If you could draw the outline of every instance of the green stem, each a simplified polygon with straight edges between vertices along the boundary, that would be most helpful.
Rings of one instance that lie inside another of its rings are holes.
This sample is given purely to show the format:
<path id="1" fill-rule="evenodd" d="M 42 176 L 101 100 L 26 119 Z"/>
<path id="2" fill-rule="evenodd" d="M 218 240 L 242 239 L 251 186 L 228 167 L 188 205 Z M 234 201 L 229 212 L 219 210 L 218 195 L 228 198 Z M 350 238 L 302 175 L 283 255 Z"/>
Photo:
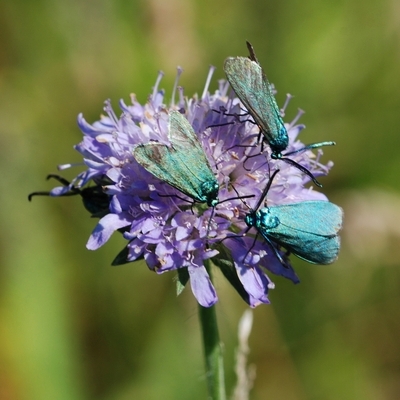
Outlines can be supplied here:
<path id="1" fill-rule="evenodd" d="M 211 400 L 226 400 L 225 388 L 224 369 L 223 363 L 222 348 L 219 336 L 215 306 L 205 307 L 199 305 L 199 314 L 202 331 L 202 335 L 204 346 L 206 369 L 206 373 L 209 397 Z M 211 279 L 210 268 L 207 262 L 206 267 Z"/>

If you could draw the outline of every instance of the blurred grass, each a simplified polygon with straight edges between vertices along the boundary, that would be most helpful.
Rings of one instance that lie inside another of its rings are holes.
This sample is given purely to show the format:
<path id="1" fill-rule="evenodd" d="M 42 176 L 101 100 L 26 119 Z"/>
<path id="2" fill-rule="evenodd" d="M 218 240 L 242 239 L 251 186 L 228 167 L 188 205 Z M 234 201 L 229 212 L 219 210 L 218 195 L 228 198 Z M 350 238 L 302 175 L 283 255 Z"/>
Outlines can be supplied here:
<path id="1" fill-rule="evenodd" d="M 2 172 L 0 224 L 0 398 L 5 400 L 46 399 L 205 399 L 206 393 L 196 305 L 189 290 L 176 300 L 172 275 L 155 276 L 141 263 L 114 268 L 109 265 L 125 241 L 117 236 L 95 253 L 83 247 L 95 223 L 82 208 L 78 197 L 62 199 L 36 198 L 28 204 L 27 193 L 52 187 L 43 179 L 61 163 L 80 161 L 72 146 L 82 138 L 76 124 L 76 116 L 81 111 L 89 122 L 98 119 L 105 99 L 111 98 L 114 105 L 133 91 L 143 103 L 150 92 L 159 68 L 166 72 L 162 85 L 170 94 L 177 64 L 186 69 L 181 80 L 187 94 L 202 91 L 209 64 L 218 66 L 215 79 L 223 78 L 222 63 L 227 56 L 246 55 L 245 39 L 252 42 L 269 77 L 279 90 L 277 100 L 281 104 L 287 91 L 295 95 L 287 114 L 288 120 L 295 115 L 297 106 L 307 111 L 301 121 L 308 126 L 301 139 L 306 143 L 323 140 L 336 140 L 338 145 L 325 151 L 325 159 L 334 159 L 335 167 L 323 185 L 332 200 L 346 209 L 342 256 L 334 266 L 320 267 L 296 261 L 297 270 L 302 282 L 297 287 L 277 277 L 271 305 L 256 308 L 250 359 L 258 368 L 252 399 L 397 399 L 400 391 L 399 304 L 399 213 L 400 127 L 399 60 L 400 7 L 397 1 L 360 0 L 329 2 L 299 1 L 261 2 L 209 0 L 177 1 L 26 1 L 0 2 L 0 166 Z M 228 387 L 234 384 L 233 365 L 237 323 L 245 306 L 217 273 L 221 335 L 225 343 Z"/>

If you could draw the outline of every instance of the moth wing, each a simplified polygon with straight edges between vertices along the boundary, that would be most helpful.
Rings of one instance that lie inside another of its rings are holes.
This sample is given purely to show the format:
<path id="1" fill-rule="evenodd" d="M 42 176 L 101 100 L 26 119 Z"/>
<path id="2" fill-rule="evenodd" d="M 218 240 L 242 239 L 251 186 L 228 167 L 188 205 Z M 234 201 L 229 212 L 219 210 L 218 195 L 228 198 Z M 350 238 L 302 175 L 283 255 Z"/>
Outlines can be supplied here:
<path id="1" fill-rule="evenodd" d="M 170 112 L 169 138 L 173 148 L 176 149 L 176 158 L 180 160 L 180 165 L 184 170 L 185 177 L 193 186 L 198 187 L 207 182 L 212 182 L 217 184 L 217 182 L 201 144 L 197 136 L 189 122 L 182 114 L 177 111 Z"/>
<path id="2" fill-rule="evenodd" d="M 264 135 L 267 137 L 268 142 L 274 142 L 275 138 L 280 136 L 280 132 L 281 128 L 284 124 L 274 97 L 271 91 L 269 83 L 262 68 L 257 62 L 245 57 L 230 57 L 225 60 L 224 69 L 230 84 L 239 98 L 248 110 L 262 130 Z"/>
<path id="3" fill-rule="evenodd" d="M 302 202 L 270 207 L 271 210 L 274 210 L 279 213 L 279 218 L 282 224 L 286 224 L 286 220 L 294 229 L 301 231 L 307 231 L 324 236 L 335 236 L 342 226 L 343 210 L 338 206 L 328 201 L 306 201 Z"/>
<path id="4" fill-rule="evenodd" d="M 182 114 L 176 111 L 172 111 L 170 114 L 169 129 L 169 139 L 172 145 L 177 151 L 178 156 L 182 157 L 182 162 L 186 164 L 186 167 L 192 175 L 200 175 L 200 181 L 215 180 L 215 177 L 212 171 L 208 160 L 205 154 L 201 144 L 197 136 L 189 122 Z"/>
<path id="5" fill-rule="evenodd" d="M 140 145 L 134 148 L 133 154 L 137 162 L 148 171 L 158 178 L 179 189 L 179 183 L 177 182 L 175 169 L 176 167 L 173 157 L 171 157 L 166 146 L 159 143 L 147 143 L 149 144 Z M 193 194 L 185 190 L 184 192 L 189 195 Z M 195 198 L 198 194 L 194 194 Z"/>
<path id="6" fill-rule="evenodd" d="M 205 201 L 201 188 L 203 182 L 209 180 L 215 181 L 215 177 L 210 167 L 200 143 L 192 127 L 185 117 L 178 112 L 174 111 L 170 112 L 169 131 L 169 138 L 171 146 L 158 143 L 150 143 L 137 146 L 133 151 L 134 156 L 138 163 L 155 176 L 196 200 L 201 202 Z"/>
<path id="7" fill-rule="evenodd" d="M 319 264 L 329 264 L 336 260 L 340 247 L 340 240 L 338 233 L 342 225 L 343 212 L 341 208 L 332 203 L 325 201 L 310 201 L 271 207 L 269 209 L 271 214 L 279 218 L 280 224 L 275 228 L 266 230 L 261 232 L 263 236 L 267 235 L 269 239 L 281 245 L 299 257 L 309 262 Z"/>

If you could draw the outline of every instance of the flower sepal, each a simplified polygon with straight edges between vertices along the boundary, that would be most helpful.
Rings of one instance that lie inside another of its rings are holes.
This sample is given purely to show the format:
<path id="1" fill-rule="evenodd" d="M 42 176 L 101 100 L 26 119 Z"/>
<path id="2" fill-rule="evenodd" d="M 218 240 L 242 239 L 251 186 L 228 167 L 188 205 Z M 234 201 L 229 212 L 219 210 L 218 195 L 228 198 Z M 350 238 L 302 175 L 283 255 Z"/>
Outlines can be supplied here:
<path id="1" fill-rule="evenodd" d="M 237 274 L 233 259 L 230 253 L 226 247 L 221 244 L 216 245 L 216 247 L 219 252 L 219 255 L 211 260 L 214 265 L 219 268 L 224 276 L 240 296 L 247 304 L 250 304 L 250 295 L 245 289 Z"/>
<path id="2" fill-rule="evenodd" d="M 183 291 L 186 286 L 187 282 L 188 282 L 190 277 L 189 274 L 188 269 L 187 267 L 184 267 L 177 269 L 176 282 L 176 292 L 178 297 Z"/>

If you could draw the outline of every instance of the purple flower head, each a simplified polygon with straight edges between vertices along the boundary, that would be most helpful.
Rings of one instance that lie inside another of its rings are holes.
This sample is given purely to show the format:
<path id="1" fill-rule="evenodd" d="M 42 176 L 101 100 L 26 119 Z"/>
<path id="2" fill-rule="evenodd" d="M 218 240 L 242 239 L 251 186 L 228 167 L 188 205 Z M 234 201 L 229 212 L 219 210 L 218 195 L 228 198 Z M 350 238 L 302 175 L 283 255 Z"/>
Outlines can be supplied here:
<path id="1" fill-rule="evenodd" d="M 128 243 L 114 261 L 114 266 L 144 258 L 149 268 L 159 274 L 176 269 L 181 283 L 189 282 L 194 295 L 200 304 L 207 307 L 219 300 L 203 261 L 210 259 L 223 273 L 249 305 L 253 307 L 268 302 L 268 290 L 275 287 L 267 273 L 281 275 L 296 283 L 300 281 L 288 261 L 283 266 L 268 243 L 259 236 L 255 239 L 254 230 L 243 236 L 248 229 L 243 219 L 257 203 L 273 172 L 280 169 L 267 195 L 266 201 L 269 206 L 313 200 L 327 200 L 325 195 L 306 185 L 311 179 L 289 163 L 271 159 L 270 150 L 259 142 L 259 129 L 248 115 L 243 116 L 243 106 L 225 81 L 221 80 L 215 93 L 211 94 L 208 89 L 214 70 L 212 66 L 202 96 L 186 97 L 178 82 L 182 71 L 179 67 L 171 102 L 165 99 L 164 91 L 158 88 L 163 74 L 160 72 L 148 101 L 142 105 L 131 94 L 130 104 L 120 101 L 121 115 L 115 113 L 109 101 L 105 101 L 104 114 L 98 122 L 89 125 L 82 115 L 78 115 L 78 124 L 83 134 L 83 141 L 74 147 L 83 157 L 85 168 L 69 185 L 54 188 L 50 193 L 55 196 L 64 195 L 72 190 L 79 190 L 92 181 L 103 189 L 109 206 L 106 213 L 102 202 L 102 214 L 87 243 L 87 249 L 95 250 L 104 245 L 114 232 L 120 230 Z M 178 110 L 189 122 L 198 138 L 219 187 L 218 197 L 219 203 L 213 208 L 204 203 L 196 202 L 186 194 L 150 173 L 134 159 L 134 149 L 138 146 L 156 142 L 171 147 L 169 139 L 169 119 L 171 110 Z M 316 177 L 327 174 L 332 165 L 319 162 L 323 151 L 318 150 L 317 155 L 309 150 L 291 156 L 295 161 L 305 167 Z M 304 126 L 296 123 L 303 112 L 299 111 L 295 119 L 286 125 L 289 137 L 288 153 L 305 146 L 297 139 Z M 283 115 L 290 99 L 290 95 L 281 111 Z M 61 165 L 61 169 L 68 168 L 73 165 Z M 89 191 L 89 203 L 94 199 Z"/>

